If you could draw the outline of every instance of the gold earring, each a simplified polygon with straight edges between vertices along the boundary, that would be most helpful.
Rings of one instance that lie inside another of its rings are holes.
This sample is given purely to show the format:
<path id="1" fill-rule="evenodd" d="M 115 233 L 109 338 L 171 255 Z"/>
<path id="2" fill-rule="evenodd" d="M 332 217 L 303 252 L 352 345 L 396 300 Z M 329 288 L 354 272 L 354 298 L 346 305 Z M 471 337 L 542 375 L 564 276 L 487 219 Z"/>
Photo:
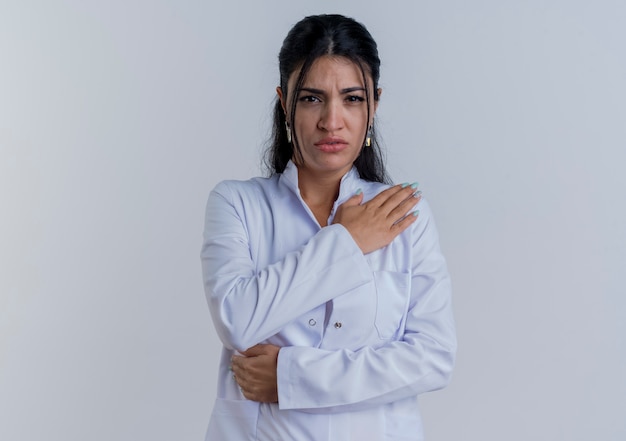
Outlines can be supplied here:
<path id="1" fill-rule="evenodd" d="M 368 130 L 368 134 L 365 143 L 365 147 L 370 147 L 371 145 L 371 139 L 372 129 L 371 125 L 369 129 Z"/>
<path id="2" fill-rule="evenodd" d="M 292 136 L 290 127 L 288 122 L 285 122 L 286 130 L 287 139 L 290 144 L 292 143 Z"/>

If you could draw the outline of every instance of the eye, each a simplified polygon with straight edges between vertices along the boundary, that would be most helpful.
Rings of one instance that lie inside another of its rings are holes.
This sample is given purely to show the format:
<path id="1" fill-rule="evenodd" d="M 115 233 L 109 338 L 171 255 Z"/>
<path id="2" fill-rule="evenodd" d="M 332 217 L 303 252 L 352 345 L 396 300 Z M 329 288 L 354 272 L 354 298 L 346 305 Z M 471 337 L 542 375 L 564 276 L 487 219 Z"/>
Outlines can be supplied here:
<path id="1" fill-rule="evenodd" d="M 317 96 L 313 95 L 302 95 L 304 96 L 301 96 L 297 99 L 301 102 L 308 103 L 320 102 L 321 101 Z"/>
<path id="2" fill-rule="evenodd" d="M 361 96 L 357 95 L 349 95 L 346 97 L 346 101 L 350 103 L 360 103 L 365 101 L 365 98 Z"/>

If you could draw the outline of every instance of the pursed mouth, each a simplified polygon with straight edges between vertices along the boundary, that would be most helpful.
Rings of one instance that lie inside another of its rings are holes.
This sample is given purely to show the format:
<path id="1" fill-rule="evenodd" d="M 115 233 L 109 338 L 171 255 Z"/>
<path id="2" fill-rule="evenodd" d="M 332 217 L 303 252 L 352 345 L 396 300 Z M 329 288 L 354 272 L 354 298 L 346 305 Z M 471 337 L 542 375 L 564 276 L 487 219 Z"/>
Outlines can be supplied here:
<path id="1" fill-rule="evenodd" d="M 321 140 L 315 143 L 316 146 L 327 145 L 346 145 L 348 144 L 344 139 L 336 137 L 329 137 Z"/>
<path id="2" fill-rule="evenodd" d="M 318 150 L 325 152 L 338 152 L 347 148 L 348 144 L 345 142 L 338 142 L 332 141 L 334 142 L 324 142 L 316 143 L 315 145 Z"/>

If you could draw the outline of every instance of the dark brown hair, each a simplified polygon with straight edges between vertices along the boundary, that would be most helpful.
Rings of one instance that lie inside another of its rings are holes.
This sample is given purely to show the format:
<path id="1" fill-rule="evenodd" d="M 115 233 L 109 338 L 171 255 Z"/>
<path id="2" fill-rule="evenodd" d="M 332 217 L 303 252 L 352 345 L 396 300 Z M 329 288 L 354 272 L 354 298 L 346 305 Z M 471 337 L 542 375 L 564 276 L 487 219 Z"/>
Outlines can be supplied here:
<path id="1" fill-rule="evenodd" d="M 321 56 L 330 55 L 344 57 L 352 61 L 360 68 L 365 85 L 368 113 L 367 117 L 370 121 L 371 99 L 378 101 L 378 84 L 380 73 L 380 63 L 376 43 L 365 27 L 353 19 L 340 15 L 318 15 L 306 17 L 296 24 L 287 34 L 279 54 L 280 85 L 286 103 L 289 94 L 288 81 L 293 72 L 300 70 L 295 86 L 296 91 L 300 89 L 313 62 Z M 295 155 L 301 155 L 296 133 L 292 131 L 292 143 L 288 141 L 286 133 L 286 117 L 278 97 L 275 104 L 271 143 L 266 153 L 265 164 L 271 174 L 282 173 L 288 162 Z M 372 142 L 370 147 L 363 148 L 354 163 L 361 177 L 369 181 L 389 183 L 379 142 L 373 125 L 369 134 Z M 288 110 L 291 122 L 295 120 L 297 100 L 293 99 Z M 373 97 L 370 92 L 368 76 L 373 80 Z M 369 135 L 365 132 L 363 141 Z"/>

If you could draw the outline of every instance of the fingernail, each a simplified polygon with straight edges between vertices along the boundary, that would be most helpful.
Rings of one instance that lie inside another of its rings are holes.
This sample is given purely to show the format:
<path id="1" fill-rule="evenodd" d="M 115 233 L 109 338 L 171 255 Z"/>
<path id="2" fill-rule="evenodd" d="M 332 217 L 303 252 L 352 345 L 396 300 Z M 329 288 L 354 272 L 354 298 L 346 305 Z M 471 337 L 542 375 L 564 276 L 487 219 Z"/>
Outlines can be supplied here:
<path id="1" fill-rule="evenodd" d="M 411 188 L 415 189 L 417 188 L 419 184 L 418 182 L 415 182 L 411 184 Z"/>
<path id="2" fill-rule="evenodd" d="M 359 195 L 362 193 L 362 189 L 360 188 L 359 188 L 355 191 L 357 192 L 354 194 Z"/>
<path id="3" fill-rule="evenodd" d="M 416 211 L 412 211 L 414 212 L 412 213 L 414 217 L 417 217 L 419 214 L 419 210 L 414 210 Z"/>
<path id="4" fill-rule="evenodd" d="M 412 195 L 416 198 L 417 198 L 421 197 L 422 193 L 421 191 L 418 191 L 416 192 Z"/>
<path id="5" fill-rule="evenodd" d="M 406 182 L 402 184 L 401 187 L 402 188 L 406 188 L 409 184 L 410 183 Z"/>

